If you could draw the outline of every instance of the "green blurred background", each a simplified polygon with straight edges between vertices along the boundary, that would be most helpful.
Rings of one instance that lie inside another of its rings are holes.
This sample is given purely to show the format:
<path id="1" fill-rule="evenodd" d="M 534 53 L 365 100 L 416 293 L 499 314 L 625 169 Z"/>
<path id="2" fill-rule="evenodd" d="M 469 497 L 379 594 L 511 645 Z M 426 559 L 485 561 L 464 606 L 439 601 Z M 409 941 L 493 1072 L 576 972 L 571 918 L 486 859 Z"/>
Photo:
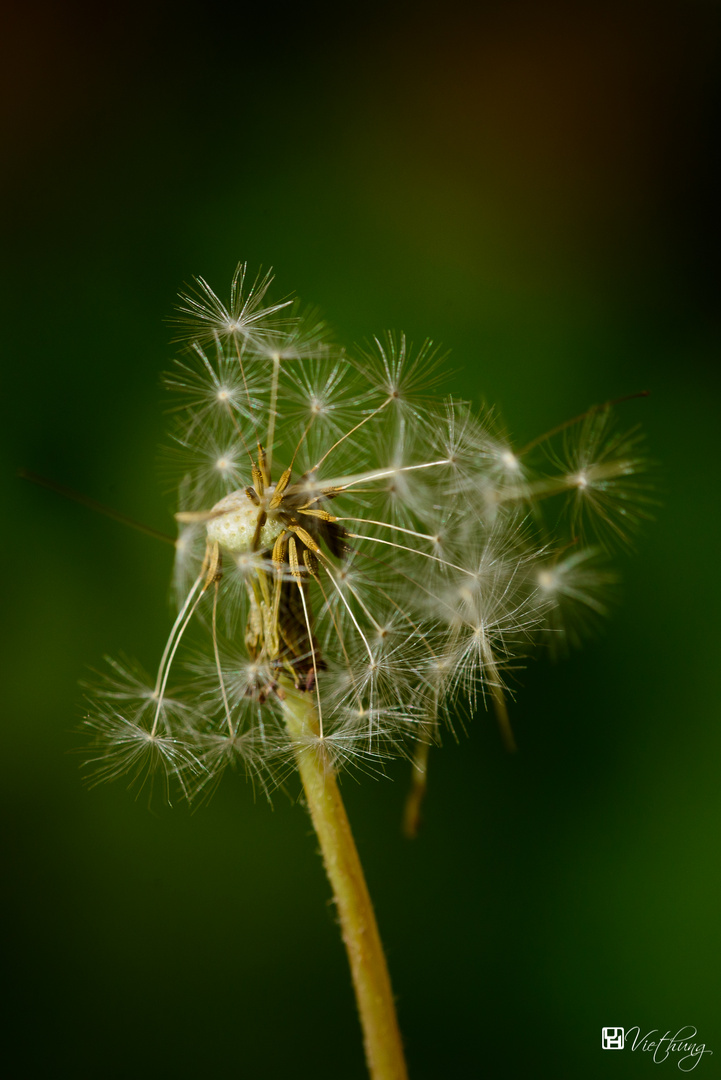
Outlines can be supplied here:
<path id="1" fill-rule="evenodd" d="M 14 1076 L 360 1078 L 365 1074 L 346 963 L 305 812 L 281 792 L 271 808 L 239 779 L 228 778 L 207 809 L 149 807 L 118 784 L 87 792 L 78 771 L 79 679 L 106 654 L 127 653 L 154 667 L 168 630 L 169 550 L 14 476 L 21 465 L 77 489 L 164 531 L 172 528 L 173 499 L 158 476 L 157 451 L 166 427 L 159 378 L 173 357 L 164 321 L 183 282 L 201 273 L 223 293 L 238 259 L 277 268 L 278 290 L 317 303 L 346 345 L 390 327 L 452 348 L 448 390 L 494 404 L 521 443 L 598 401 L 646 388 L 653 396 L 623 406 L 628 425 L 642 422 L 657 469 L 658 511 L 621 564 L 625 599 L 601 638 L 563 664 L 536 663 L 525 673 L 512 714 L 521 752 L 509 758 L 488 716 L 433 757 L 425 830 L 412 844 L 398 830 L 408 770 L 343 786 L 388 953 L 412 1077 L 630 1077 L 656 1075 L 649 1054 L 601 1051 L 601 1026 L 695 1027 L 710 1050 L 697 1075 L 721 1075 L 718 658 L 718 254 L 712 212 L 718 200 L 718 5 L 712 4 L 451 3 L 327 7 L 130 5 L 104 10 L 40 2 L 11 12 L 5 37 L 3 369 L 4 642 L 3 793 L 11 1023 L 3 1054 Z"/>

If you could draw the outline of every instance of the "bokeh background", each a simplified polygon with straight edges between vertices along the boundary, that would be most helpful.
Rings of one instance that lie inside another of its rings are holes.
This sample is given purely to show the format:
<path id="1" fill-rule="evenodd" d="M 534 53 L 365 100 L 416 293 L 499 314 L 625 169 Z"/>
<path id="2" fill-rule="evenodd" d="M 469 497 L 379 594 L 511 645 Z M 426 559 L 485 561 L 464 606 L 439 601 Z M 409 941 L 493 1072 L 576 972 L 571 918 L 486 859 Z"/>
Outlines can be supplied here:
<path id="1" fill-rule="evenodd" d="M 2 781 L 11 1029 L 2 1046 L 10 1076 L 359 1078 L 365 1075 L 346 962 L 305 811 L 281 792 L 271 808 L 240 780 L 227 779 L 211 805 L 195 813 L 133 799 L 121 783 L 87 792 L 78 769 L 79 679 L 105 654 L 130 653 L 152 669 L 168 630 L 169 549 L 15 477 L 18 466 L 32 469 L 165 531 L 172 528 L 173 499 L 157 474 L 165 423 L 159 379 L 173 357 L 166 324 L 178 288 L 198 273 L 224 291 L 237 261 L 277 268 L 278 290 L 317 303 L 346 345 L 389 327 L 453 349 L 447 389 L 495 406 L 520 443 L 596 402 L 647 388 L 652 396 L 623 405 L 623 420 L 642 424 L 656 469 L 657 514 L 620 562 L 625 597 L 603 636 L 563 664 L 536 663 L 524 674 L 512 715 L 521 752 L 510 758 L 487 715 L 433 757 L 424 832 L 411 844 L 399 835 L 407 769 L 343 786 L 388 953 L 412 1077 L 641 1077 L 655 1069 L 649 1054 L 601 1051 L 602 1025 L 669 1030 L 693 1024 L 710 1050 L 697 1075 L 721 1075 L 719 610 L 718 287 L 713 212 L 718 201 L 719 9 L 716 3 L 401 3 L 285 9 L 277 5 L 189 6 L 155 2 L 106 7 L 43 2 L 9 6 L 3 45 L 3 475 L 4 541 Z"/>

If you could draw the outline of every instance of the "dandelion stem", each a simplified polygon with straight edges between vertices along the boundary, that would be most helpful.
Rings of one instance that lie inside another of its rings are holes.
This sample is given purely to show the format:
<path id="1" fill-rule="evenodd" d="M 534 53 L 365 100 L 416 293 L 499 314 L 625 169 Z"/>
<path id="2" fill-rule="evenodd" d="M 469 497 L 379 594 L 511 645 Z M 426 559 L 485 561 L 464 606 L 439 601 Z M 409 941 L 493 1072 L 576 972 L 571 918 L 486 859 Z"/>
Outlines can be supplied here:
<path id="1" fill-rule="evenodd" d="M 232 737 L 234 733 L 232 724 L 231 715 L 223 674 L 218 645 L 217 634 L 217 609 L 219 590 L 219 582 L 216 580 L 214 595 L 212 613 L 212 637 L 216 669 L 228 727 L 230 737 Z"/>
<path id="2" fill-rule="evenodd" d="M 313 670 L 315 692 L 317 704 L 317 712 L 319 731 L 319 737 L 323 740 L 323 722 L 316 656 L 315 648 L 313 640 L 313 633 L 302 583 L 299 580 L 298 587 L 303 608 L 311 654 Z"/>
<path id="3" fill-rule="evenodd" d="M 296 759 L 313 825 L 319 840 L 326 873 L 331 885 L 350 966 L 363 1035 L 367 1063 L 372 1080 L 406 1080 L 407 1074 L 388 970 L 367 885 L 333 769 L 308 739 L 318 736 L 318 720 L 312 696 L 296 691 L 288 684 L 283 704 L 287 730 L 295 749 Z"/>
<path id="4" fill-rule="evenodd" d="M 359 534 L 348 532 L 347 537 L 351 539 L 358 539 L 380 544 L 398 549 L 427 559 L 438 563 L 447 568 L 453 569 L 472 577 L 476 577 L 476 571 L 467 569 L 463 567 L 426 552 L 419 551 L 414 548 L 377 537 L 372 536 L 365 534 Z"/>
<path id="5" fill-rule="evenodd" d="M 503 691 L 503 684 L 490 646 L 485 645 L 483 649 L 484 662 L 488 673 L 488 687 L 499 728 L 506 750 L 511 753 L 515 753 L 517 748 L 508 713 L 507 705 Z"/>
<path id="6" fill-rule="evenodd" d="M 268 416 L 267 444 L 266 449 L 268 474 L 270 475 L 272 471 L 273 451 L 275 426 L 277 413 L 277 401 L 279 377 L 281 358 L 276 352 L 273 356 L 273 368 L 271 388 L 271 397 Z"/>
<path id="7" fill-rule="evenodd" d="M 364 482 L 372 482 L 396 476 L 400 474 L 447 465 L 450 459 L 446 458 L 406 466 L 402 466 L 373 470 L 350 476 L 334 478 L 323 481 L 323 487 L 327 489 L 333 489 L 337 488 L 343 491 Z"/>
<path id="8" fill-rule="evenodd" d="M 168 647 L 179 620 L 176 620 L 159 668 L 157 688 L 155 694 L 157 702 L 151 733 L 151 737 L 155 736 L 159 721 L 168 679 L 173 661 L 184 632 L 206 590 L 202 590 L 195 599 L 178 630 L 172 648 L 168 652 Z M 197 581 L 180 614 L 186 611 L 188 604 L 198 583 Z"/>
<path id="9" fill-rule="evenodd" d="M 348 431 L 330 447 L 314 466 L 313 471 L 316 471 L 320 466 L 328 457 L 342 442 L 370 420 L 376 416 L 385 408 L 389 405 L 393 398 L 388 397 L 384 402 Z"/>
<path id="10" fill-rule="evenodd" d="M 343 516 L 334 518 L 338 522 L 358 522 L 387 528 L 393 531 L 401 532 L 408 535 L 433 542 L 437 542 L 437 538 L 428 534 L 422 533 L 384 521 L 372 519 L 368 517 L 364 518 Z"/>
<path id="11" fill-rule="evenodd" d="M 337 593 L 344 605 L 356 629 L 364 644 L 372 663 L 374 660 L 373 654 L 367 639 L 360 626 L 330 567 L 331 564 L 327 558 L 323 557 L 322 552 L 318 552 L 321 556 L 329 577 Z"/>
<path id="12" fill-rule="evenodd" d="M 201 573 L 196 579 L 177 616 L 169 635 L 160 661 L 153 695 L 156 699 L 159 696 L 167 658 L 175 638 L 176 631 L 185 618 L 188 609 L 203 579 L 203 573 Z"/>
<path id="13" fill-rule="evenodd" d="M 235 340 L 236 353 L 241 374 L 246 397 L 248 404 L 249 410 L 252 414 L 253 408 L 253 403 L 249 391 L 240 347 L 237 337 Z M 217 339 L 219 344 L 219 339 Z"/>
<path id="14" fill-rule="evenodd" d="M 426 738 L 419 740 L 413 757 L 412 768 L 411 787 L 406 800 L 403 816 L 403 833 L 407 838 L 412 839 L 418 835 L 421 823 L 421 809 L 426 793 L 427 783 L 428 760 L 430 748 L 430 743 Z"/>

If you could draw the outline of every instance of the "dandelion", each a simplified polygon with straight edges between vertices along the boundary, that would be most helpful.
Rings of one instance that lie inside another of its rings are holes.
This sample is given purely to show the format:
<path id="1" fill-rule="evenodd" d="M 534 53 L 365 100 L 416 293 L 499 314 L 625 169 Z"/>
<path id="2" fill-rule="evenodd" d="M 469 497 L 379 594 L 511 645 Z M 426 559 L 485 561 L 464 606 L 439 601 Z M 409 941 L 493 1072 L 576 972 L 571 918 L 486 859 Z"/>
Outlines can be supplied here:
<path id="1" fill-rule="evenodd" d="M 244 773 L 266 793 L 297 769 L 331 881 L 349 957 L 372 1077 L 404 1077 L 405 1069 L 385 959 L 335 776 L 344 768 L 377 771 L 394 755 L 409 757 L 414 781 L 404 817 L 408 834 L 417 830 L 431 747 L 458 709 L 472 716 L 481 703 L 491 705 L 508 748 L 515 748 L 508 707 L 510 675 L 541 642 L 576 642 L 584 622 L 604 616 L 613 575 L 600 564 L 599 548 L 584 543 L 588 523 L 607 542 L 624 537 L 645 511 L 638 434 L 617 434 L 611 425 L 611 406 L 596 407 L 524 447 L 515 449 L 490 414 L 477 415 L 469 403 L 440 397 L 441 354 L 429 341 L 416 351 L 405 337 L 386 335 L 354 355 L 337 348 L 319 318 L 290 300 L 270 302 L 270 272 L 246 286 L 246 267 L 237 268 L 227 305 L 201 277 L 182 297 L 176 325 L 185 350 L 167 379 L 173 423 L 167 461 L 176 474 L 179 496 L 175 583 L 179 606 L 154 678 L 117 661 L 88 693 L 94 750 L 88 767 L 95 782 L 125 774 L 142 786 L 154 771 L 191 801 L 208 798 L 228 768 Z"/>

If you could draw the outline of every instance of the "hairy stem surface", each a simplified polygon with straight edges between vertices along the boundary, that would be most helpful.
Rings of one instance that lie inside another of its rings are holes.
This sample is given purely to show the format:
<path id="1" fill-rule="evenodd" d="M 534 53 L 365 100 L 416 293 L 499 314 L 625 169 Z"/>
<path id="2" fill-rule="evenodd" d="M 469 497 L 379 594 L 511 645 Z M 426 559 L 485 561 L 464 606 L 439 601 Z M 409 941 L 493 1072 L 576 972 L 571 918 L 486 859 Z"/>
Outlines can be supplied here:
<path id="1" fill-rule="evenodd" d="M 312 822 L 320 843 L 325 869 L 332 888 L 344 942 L 349 960 L 364 1040 L 365 1053 L 372 1080 L 406 1080 L 407 1073 L 387 966 L 368 889 L 333 769 L 322 758 L 312 740 L 319 733 L 317 712 L 311 696 L 288 689 L 284 703 L 287 730 L 295 748 L 297 762 Z"/>

